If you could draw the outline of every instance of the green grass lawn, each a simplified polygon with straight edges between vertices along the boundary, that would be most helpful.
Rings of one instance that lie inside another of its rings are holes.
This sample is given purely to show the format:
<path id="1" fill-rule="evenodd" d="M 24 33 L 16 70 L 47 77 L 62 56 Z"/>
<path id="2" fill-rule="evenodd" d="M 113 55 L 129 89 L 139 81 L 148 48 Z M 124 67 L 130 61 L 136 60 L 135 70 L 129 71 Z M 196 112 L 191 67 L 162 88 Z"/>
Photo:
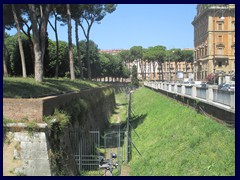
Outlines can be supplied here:
<path id="1" fill-rule="evenodd" d="M 146 88 L 141 88 L 133 93 L 132 107 L 136 116 L 132 123 L 140 137 L 138 138 L 132 131 L 132 140 L 142 155 L 142 157 L 139 156 L 134 148 L 132 148 L 132 158 L 129 165 L 131 166 L 130 173 L 132 175 L 138 175 L 181 176 L 209 176 L 216 175 L 231 176 L 235 175 L 235 129 L 230 129 L 224 125 L 220 124 L 209 118 L 197 113 L 192 109 L 184 106 L 173 100 Z"/>
<path id="2" fill-rule="evenodd" d="M 80 91 L 81 89 L 104 86 L 103 85 L 103 84 L 95 82 L 86 81 L 80 80 L 76 80 L 72 81 L 69 79 L 60 78 L 58 79 L 50 78 L 46 78 L 45 77 L 44 82 L 40 83 L 39 82 L 35 82 L 34 78 L 28 78 L 8 77 L 4 77 L 3 80 L 3 97 L 16 98 L 28 98 L 41 97 L 50 95 L 55 94 L 62 94 L 67 92 L 76 91 Z"/>

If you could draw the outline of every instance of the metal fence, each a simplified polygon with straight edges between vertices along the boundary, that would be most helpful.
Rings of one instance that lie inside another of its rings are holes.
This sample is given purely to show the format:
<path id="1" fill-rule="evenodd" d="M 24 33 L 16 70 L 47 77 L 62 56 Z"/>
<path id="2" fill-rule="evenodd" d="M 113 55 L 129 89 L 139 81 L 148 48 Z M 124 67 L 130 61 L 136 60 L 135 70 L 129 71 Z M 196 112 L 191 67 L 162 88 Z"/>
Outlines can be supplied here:
<path id="1" fill-rule="evenodd" d="M 117 157 L 115 160 L 115 161 L 118 165 L 117 169 L 115 170 L 114 171 L 114 175 L 120 175 L 121 171 L 121 165 L 124 160 L 124 154 L 125 156 L 124 149 L 124 139 L 125 131 L 121 131 L 119 126 L 118 130 L 111 131 L 107 131 L 105 132 L 103 137 L 104 145 L 104 158 L 107 159 L 111 159 L 111 154 L 113 153 L 117 155 Z"/>
<path id="2" fill-rule="evenodd" d="M 100 158 L 99 160 L 100 154 L 100 133 L 98 130 L 88 131 L 80 131 L 74 130 L 76 131 L 71 132 L 71 137 L 73 147 L 76 164 L 77 165 L 78 169 L 81 174 L 86 171 L 95 171 L 99 174 L 99 168 Z"/>
<path id="3" fill-rule="evenodd" d="M 113 153 L 117 154 L 117 158 L 113 160 L 116 161 L 118 165 L 117 169 L 114 171 L 114 175 L 119 175 L 121 172 L 121 165 L 124 158 L 124 131 L 120 131 L 120 126 L 114 131 L 108 131 L 104 132 L 102 137 L 99 130 L 86 131 L 82 131 L 76 130 L 70 132 L 71 141 L 74 152 L 75 161 L 79 172 L 78 174 L 91 176 L 102 175 L 106 174 L 106 169 L 103 169 L 99 166 L 102 159 L 108 160 L 111 158 L 109 154 Z"/>

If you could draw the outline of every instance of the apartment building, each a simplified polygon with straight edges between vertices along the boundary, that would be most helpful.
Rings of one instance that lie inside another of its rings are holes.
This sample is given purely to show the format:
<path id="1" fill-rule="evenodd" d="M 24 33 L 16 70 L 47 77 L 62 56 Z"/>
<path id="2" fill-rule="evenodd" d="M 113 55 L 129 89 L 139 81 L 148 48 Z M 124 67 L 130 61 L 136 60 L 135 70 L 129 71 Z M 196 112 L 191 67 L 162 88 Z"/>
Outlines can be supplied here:
<path id="1" fill-rule="evenodd" d="M 235 4 L 197 4 L 197 14 L 194 18 L 192 24 L 194 27 L 194 74 L 196 80 L 205 80 L 210 75 L 218 77 L 228 76 L 235 77 Z"/>
<path id="2" fill-rule="evenodd" d="M 193 65 L 194 64 L 183 61 L 179 62 L 166 61 L 160 65 L 163 65 L 161 66 L 156 62 L 145 62 L 141 64 L 139 63 L 141 62 L 135 62 L 138 68 L 138 77 L 141 81 L 143 79 L 150 80 L 157 80 L 172 81 L 181 80 L 184 78 L 188 78 L 192 77 L 193 71 Z M 181 78 L 180 76 L 179 78 L 179 74 L 182 74 Z"/>

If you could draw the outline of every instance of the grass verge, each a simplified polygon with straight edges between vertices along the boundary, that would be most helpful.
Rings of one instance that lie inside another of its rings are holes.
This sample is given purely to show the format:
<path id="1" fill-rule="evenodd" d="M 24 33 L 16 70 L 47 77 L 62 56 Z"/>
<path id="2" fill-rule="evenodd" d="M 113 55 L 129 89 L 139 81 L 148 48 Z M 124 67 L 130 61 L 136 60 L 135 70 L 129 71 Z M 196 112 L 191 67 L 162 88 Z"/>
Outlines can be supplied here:
<path id="1" fill-rule="evenodd" d="M 140 137 L 139 139 L 133 132 L 132 135 L 132 139 L 135 145 L 141 153 L 142 157 L 138 155 L 135 149 L 132 149 L 132 159 L 129 164 L 131 168 L 130 174 L 135 176 L 139 175 L 143 176 L 147 175 L 172 176 L 210 176 L 214 175 L 227 176 L 231 176 L 235 175 L 235 129 L 230 129 L 224 125 L 220 124 L 209 118 L 199 114 L 192 109 L 186 107 L 173 100 L 146 88 L 142 88 L 133 93 L 132 107 L 136 116 L 132 121 L 132 123 Z"/>
<path id="2" fill-rule="evenodd" d="M 61 94 L 73 91 L 79 91 L 82 89 L 90 88 L 95 87 L 100 87 L 104 85 L 101 83 L 87 81 L 81 80 L 77 80 L 71 81 L 70 79 L 62 78 L 57 79 L 51 78 L 46 78 L 45 77 L 44 82 L 40 83 L 35 81 L 34 78 L 30 78 L 10 77 L 4 77 L 3 80 L 3 97 L 6 98 L 33 98 L 46 96 L 56 94 Z"/>

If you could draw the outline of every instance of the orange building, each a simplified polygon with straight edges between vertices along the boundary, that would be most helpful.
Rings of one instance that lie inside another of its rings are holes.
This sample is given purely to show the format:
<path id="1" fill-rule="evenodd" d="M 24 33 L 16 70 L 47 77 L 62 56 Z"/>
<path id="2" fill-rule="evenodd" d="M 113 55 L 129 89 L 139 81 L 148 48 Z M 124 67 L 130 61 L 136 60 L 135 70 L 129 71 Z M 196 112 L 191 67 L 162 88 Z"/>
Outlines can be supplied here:
<path id="1" fill-rule="evenodd" d="M 198 4 L 197 7 L 197 14 L 194 18 L 192 24 L 194 27 L 194 74 L 196 80 L 206 80 L 207 76 L 211 75 L 222 76 L 235 76 L 235 4 Z"/>

